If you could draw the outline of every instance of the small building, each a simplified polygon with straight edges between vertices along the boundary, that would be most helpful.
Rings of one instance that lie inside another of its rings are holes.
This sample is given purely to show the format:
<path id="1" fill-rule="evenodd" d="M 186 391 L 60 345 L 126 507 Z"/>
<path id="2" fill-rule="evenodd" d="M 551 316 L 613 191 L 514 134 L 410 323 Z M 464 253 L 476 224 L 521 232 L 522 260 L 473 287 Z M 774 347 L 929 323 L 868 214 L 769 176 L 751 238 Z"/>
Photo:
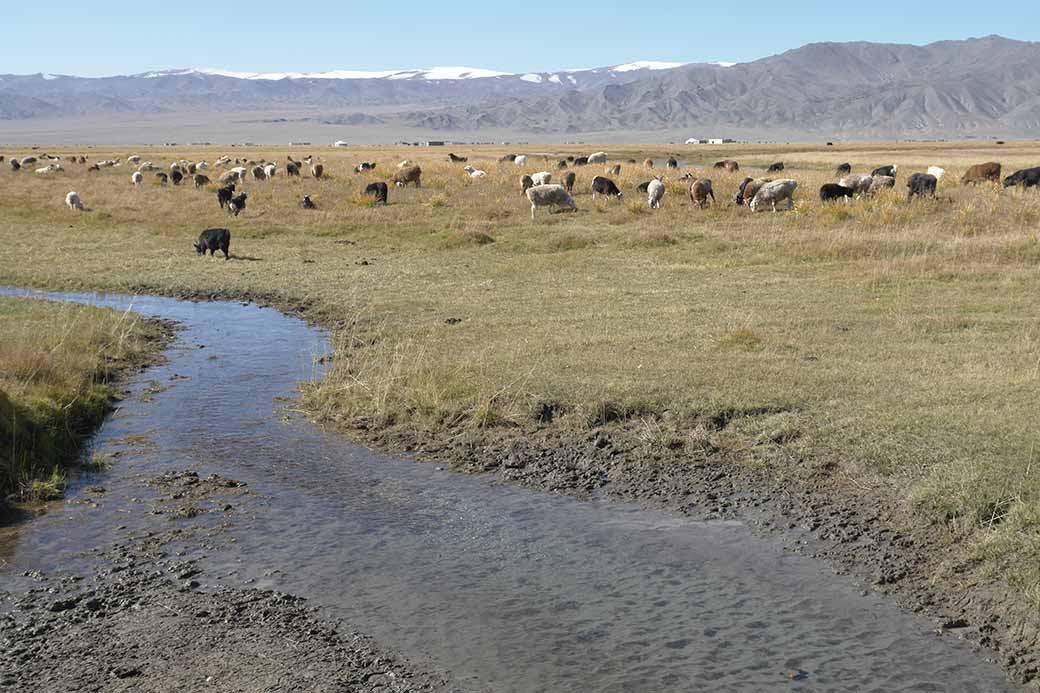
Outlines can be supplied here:
<path id="1" fill-rule="evenodd" d="M 709 141 L 703 139 L 697 138 L 690 138 L 685 141 L 685 144 L 690 145 L 696 145 L 705 144 Z"/>
<path id="2" fill-rule="evenodd" d="M 718 145 L 735 143 L 736 141 L 732 139 L 726 138 L 710 138 L 707 142 L 707 144 L 712 145 Z"/>
<path id="3" fill-rule="evenodd" d="M 432 141 L 427 141 L 423 143 L 423 146 L 431 147 L 436 146 L 445 146 L 445 141 L 436 141 L 430 140 Z"/>
<path id="4" fill-rule="evenodd" d="M 349 146 L 349 143 L 343 140 L 337 140 L 334 144 L 335 147 L 345 147 Z"/>

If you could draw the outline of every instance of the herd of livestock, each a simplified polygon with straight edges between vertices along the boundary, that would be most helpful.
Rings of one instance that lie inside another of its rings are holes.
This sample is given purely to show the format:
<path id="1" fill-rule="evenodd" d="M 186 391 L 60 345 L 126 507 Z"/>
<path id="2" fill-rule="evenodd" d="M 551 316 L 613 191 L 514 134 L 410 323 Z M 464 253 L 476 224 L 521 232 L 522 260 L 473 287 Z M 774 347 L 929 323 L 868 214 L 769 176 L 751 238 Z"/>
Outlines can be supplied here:
<path id="1" fill-rule="evenodd" d="M 218 205 L 235 217 L 245 208 L 248 195 L 235 189 L 250 177 L 261 182 L 279 175 L 298 177 L 306 170 L 315 180 L 325 177 L 324 166 L 309 155 L 298 161 L 289 156 L 282 167 L 264 160 L 236 159 L 224 155 L 213 163 L 176 161 L 165 170 L 135 154 L 124 159 L 105 159 L 88 165 L 88 172 L 126 165 L 134 168 L 129 180 L 134 187 L 143 184 L 145 173 L 151 173 L 157 185 L 180 185 L 189 179 L 195 188 L 209 187 L 215 183 L 205 172 L 220 170 L 215 182 Z M 572 195 L 577 179 L 575 168 L 608 163 L 608 153 L 598 152 L 585 156 L 568 156 L 557 160 L 552 171 L 520 175 L 521 192 L 531 204 L 532 221 L 538 207 L 556 211 L 574 211 L 578 208 Z M 767 167 L 764 176 L 743 178 L 733 200 L 755 211 L 769 209 L 775 212 L 784 203 L 791 210 L 798 184 L 794 179 L 768 176 L 784 172 L 784 162 L 776 162 Z M 853 174 L 850 163 L 843 163 L 835 171 L 837 182 L 824 184 L 819 191 L 821 201 L 828 202 L 868 196 L 896 186 L 898 165 L 876 167 L 870 174 Z M 401 161 L 388 181 L 371 182 L 363 192 L 379 204 L 388 204 L 389 185 L 421 187 L 422 169 L 411 161 Z M 64 171 L 61 161 L 73 164 L 87 165 L 85 156 L 42 155 L 8 159 L 9 168 L 16 171 L 35 166 L 36 174 L 47 175 Z M 945 170 L 934 165 L 925 172 L 915 172 L 906 179 L 908 201 L 916 197 L 934 197 Z M 711 179 L 686 172 L 680 175 L 692 203 L 702 208 L 717 201 Z M 621 199 L 625 195 L 610 176 L 620 176 L 622 163 L 615 163 L 591 180 L 590 190 L 594 199 L 600 195 Z M 988 162 L 971 166 L 961 179 L 962 184 L 1000 183 L 1002 168 L 1000 163 Z M 636 194 L 645 195 L 648 208 L 660 208 L 666 189 L 662 174 L 636 185 Z M 199 254 L 219 248 L 226 256 L 230 237 L 226 229 L 208 229 L 195 245 Z M 1003 179 L 1004 187 L 1040 187 L 1040 166 L 1017 171 Z M 468 157 L 448 154 L 449 163 L 466 164 L 460 171 L 474 180 L 488 177 L 488 172 L 468 165 Z M 528 165 L 528 156 L 509 154 L 498 159 L 499 165 L 513 165 L 522 170 Z M 75 191 L 68 193 L 64 202 L 71 210 L 86 210 L 83 200 Z M 741 170 L 737 161 L 728 159 L 714 163 L 714 167 L 731 173 Z M 376 170 L 375 162 L 365 161 L 354 167 L 355 174 Z M 316 209 L 316 203 L 307 195 L 298 204 L 303 209 Z M 673 157 L 664 162 L 667 169 L 679 169 L 679 162 Z M 656 168 L 653 159 L 645 159 L 641 165 L 648 171 Z M 627 159 L 627 165 L 637 164 L 636 159 Z"/>

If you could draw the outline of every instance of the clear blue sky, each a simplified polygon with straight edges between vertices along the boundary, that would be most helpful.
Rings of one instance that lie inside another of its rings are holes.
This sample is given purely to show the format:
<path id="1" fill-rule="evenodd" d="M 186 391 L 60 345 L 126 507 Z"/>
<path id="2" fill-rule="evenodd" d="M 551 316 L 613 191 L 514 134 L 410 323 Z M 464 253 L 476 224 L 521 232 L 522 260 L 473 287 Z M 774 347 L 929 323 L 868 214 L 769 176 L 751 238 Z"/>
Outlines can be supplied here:
<path id="1" fill-rule="evenodd" d="M 1040 40 L 1040 3 L 1017 1 L 990 6 L 964 0 L 946 0 L 941 3 L 877 0 L 854 4 L 817 0 L 740 0 L 736 2 L 651 2 L 600 0 L 567 0 L 537 4 L 523 1 L 470 3 L 403 0 L 354 2 L 269 0 L 133 0 L 12 0 L 4 5 L 0 73 L 47 72 L 93 76 L 182 67 L 213 67 L 244 71 L 310 71 L 467 65 L 511 72 L 608 65 L 642 59 L 684 62 L 718 60 L 747 61 L 812 42 L 861 40 L 918 44 L 994 33 L 1022 40 Z"/>

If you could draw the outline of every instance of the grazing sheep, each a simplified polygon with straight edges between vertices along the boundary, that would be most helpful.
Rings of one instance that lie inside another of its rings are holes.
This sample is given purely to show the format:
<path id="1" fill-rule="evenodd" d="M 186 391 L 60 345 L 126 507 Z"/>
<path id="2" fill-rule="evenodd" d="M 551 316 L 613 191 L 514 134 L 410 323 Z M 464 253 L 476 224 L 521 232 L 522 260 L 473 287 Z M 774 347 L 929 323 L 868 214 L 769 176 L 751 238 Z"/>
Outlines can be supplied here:
<path id="1" fill-rule="evenodd" d="M 528 189 L 534 186 L 533 180 L 531 176 L 524 174 L 520 180 L 522 189 L 520 194 L 525 195 Z"/>
<path id="2" fill-rule="evenodd" d="M 520 167 L 524 167 L 527 162 L 527 155 L 519 155 L 514 158 L 513 162 L 516 166 Z"/>
<path id="3" fill-rule="evenodd" d="M 766 173 L 776 173 L 784 171 L 785 167 L 784 163 L 782 161 L 773 163 L 768 167 Z"/>
<path id="4" fill-rule="evenodd" d="M 922 197 L 926 196 L 931 197 L 935 197 L 936 187 L 938 182 L 937 178 L 933 175 L 925 173 L 914 173 L 907 179 L 908 195 L 908 201 L 912 201 L 915 196 Z"/>
<path id="5" fill-rule="evenodd" d="M 575 212 L 577 208 L 575 201 L 563 186 L 558 184 L 551 184 L 539 186 L 533 186 L 526 191 L 526 195 L 531 203 L 531 220 L 535 221 L 536 208 L 541 207 L 554 208 L 563 208 Z"/>
<path id="6" fill-rule="evenodd" d="M 842 177 L 837 183 L 842 186 L 853 189 L 857 195 L 862 195 L 867 193 L 870 189 L 873 183 L 873 176 L 859 174 Z"/>
<path id="7" fill-rule="evenodd" d="M 177 163 L 172 163 L 169 168 L 170 172 L 179 171 L 181 170 L 179 164 Z M 100 162 L 99 163 L 103 164 L 106 162 Z"/>
<path id="8" fill-rule="evenodd" d="M 233 174 L 238 182 L 244 182 L 246 178 L 247 170 L 244 166 L 236 166 L 229 171 Z"/>
<path id="9" fill-rule="evenodd" d="M 186 166 L 182 167 L 188 175 L 194 175 L 197 170 L 197 164 L 189 162 Z"/>
<path id="10" fill-rule="evenodd" d="M 873 176 L 886 176 L 895 177 L 898 169 L 898 165 L 886 165 L 874 169 L 871 174 Z"/>
<path id="11" fill-rule="evenodd" d="M 610 196 L 620 199 L 623 195 L 614 182 L 608 178 L 601 176 L 595 176 L 591 183 L 591 189 L 594 201 L 598 194 Z"/>
<path id="12" fill-rule="evenodd" d="M 1003 184 L 1005 188 L 1016 186 L 1020 186 L 1024 189 L 1040 185 L 1040 166 L 1035 168 L 1025 169 L 1017 171 L 1004 179 Z"/>
<path id="13" fill-rule="evenodd" d="M 852 168 L 851 164 L 846 162 L 846 163 L 841 164 L 837 167 L 835 172 L 840 176 L 843 175 L 847 175 L 851 173 Z"/>
<path id="14" fill-rule="evenodd" d="M 157 169 L 157 168 L 151 161 L 141 163 L 136 170 L 143 172 L 148 171 L 153 171 Z"/>
<path id="15" fill-rule="evenodd" d="M 636 189 L 637 193 L 647 194 L 648 189 L 649 185 L 651 181 L 646 181 L 637 185 Z"/>
<path id="16" fill-rule="evenodd" d="M 78 160 L 77 160 L 79 164 L 85 164 L 86 162 L 86 157 L 81 155 L 80 157 L 79 155 Z"/>
<path id="17" fill-rule="evenodd" d="M 193 244 L 198 256 L 203 256 L 208 249 L 211 258 L 217 249 L 224 253 L 225 261 L 229 259 L 230 231 L 225 228 L 210 228 L 202 231 L 197 242 Z"/>
<path id="18" fill-rule="evenodd" d="M 791 179 L 781 179 L 767 183 L 756 193 L 749 206 L 752 211 L 756 212 L 768 205 L 775 213 L 777 203 L 786 200 L 788 204 L 787 209 L 791 210 L 794 206 L 793 195 L 799 183 Z"/>
<path id="19" fill-rule="evenodd" d="M 895 189 L 896 179 L 890 176 L 871 176 L 871 182 L 867 192 L 873 195 L 878 193 L 884 189 Z"/>
<path id="20" fill-rule="evenodd" d="M 514 162 L 517 155 L 513 154 L 506 154 L 501 157 L 498 160 L 499 163 Z"/>
<path id="21" fill-rule="evenodd" d="M 413 183 L 417 189 L 421 187 L 421 168 L 418 165 L 397 171 L 392 178 L 393 183 L 398 187 L 404 187 L 409 183 Z"/>
<path id="22" fill-rule="evenodd" d="M 556 163 L 556 168 L 559 170 L 567 169 L 568 167 L 568 163 L 565 159 L 561 159 Z"/>
<path id="23" fill-rule="evenodd" d="M 938 166 L 930 166 L 927 170 L 928 174 L 933 176 L 938 180 L 936 181 L 941 181 L 946 171 L 942 168 Z"/>
<path id="24" fill-rule="evenodd" d="M 647 199 L 649 208 L 653 209 L 660 208 L 662 199 L 665 193 L 665 186 L 660 177 L 650 180 L 647 190 Z"/>
<path id="25" fill-rule="evenodd" d="M 163 172 L 155 172 L 155 176 L 158 181 L 160 185 L 166 185 L 168 181 L 168 175 Z"/>
<path id="26" fill-rule="evenodd" d="M 265 176 L 269 179 L 273 178 L 276 175 L 277 167 L 275 164 L 271 163 L 264 166 L 264 172 Z"/>
<path id="27" fill-rule="evenodd" d="M 229 156 L 222 156 L 215 162 L 214 166 L 225 166 L 231 163 L 231 159 Z"/>
<path id="28" fill-rule="evenodd" d="M 12 171 L 16 171 L 20 170 L 21 166 L 20 162 L 16 159 L 13 158 L 8 161 L 10 167 Z"/>
<path id="29" fill-rule="evenodd" d="M 131 181 L 134 186 L 140 186 L 143 182 L 143 174 L 140 172 L 134 172 L 131 176 Z"/>
<path id="30" fill-rule="evenodd" d="M 984 182 L 992 182 L 996 183 L 1000 181 L 1002 167 L 1000 163 L 994 162 L 988 162 L 981 164 L 973 165 L 966 171 L 961 180 L 961 184 L 976 184 Z"/>
<path id="31" fill-rule="evenodd" d="M 381 181 L 379 182 L 374 182 L 367 185 L 364 191 L 364 195 L 374 195 L 376 199 L 376 204 L 380 204 L 387 205 L 388 195 L 388 187 L 386 183 Z"/>
<path id="32" fill-rule="evenodd" d="M 85 206 L 77 192 L 70 192 L 66 195 L 65 202 L 67 207 L 71 210 L 85 211 Z"/>
<path id="33" fill-rule="evenodd" d="M 572 171 L 568 171 L 563 177 L 562 181 L 564 186 L 568 193 L 572 192 L 576 179 L 576 174 Z"/>
<path id="34" fill-rule="evenodd" d="M 607 153 L 602 151 L 591 154 L 587 157 L 586 164 L 597 164 L 606 163 L 608 158 Z"/>
<path id="35" fill-rule="evenodd" d="M 316 206 L 309 196 L 310 195 L 305 195 L 299 203 L 299 207 L 303 209 L 307 209 L 312 210 L 316 209 Z"/>
<path id="36" fill-rule="evenodd" d="M 183 176 L 180 169 L 171 171 L 170 175 L 170 179 L 175 186 L 178 185 L 182 182 Z"/>
<path id="37" fill-rule="evenodd" d="M 89 172 L 100 171 L 100 167 L 95 163 L 95 164 L 90 165 L 87 170 Z"/>
<path id="38" fill-rule="evenodd" d="M 588 157 L 575 157 L 572 162 L 574 166 L 584 166 L 588 164 Z"/>
<path id="39" fill-rule="evenodd" d="M 374 162 L 363 161 L 355 167 L 355 173 L 361 173 L 367 171 L 373 170 L 376 168 L 377 164 Z"/>
<path id="40" fill-rule="evenodd" d="M 312 176 L 316 179 L 321 179 L 324 173 L 324 169 L 323 165 L 319 163 L 311 164 L 311 170 Z"/>
<path id="41" fill-rule="evenodd" d="M 616 164 L 610 168 L 607 172 L 610 175 L 616 176 L 620 176 L 622 168 L 621 164 Z"/>
<path id="42" fill-rule="evenodd" d="M 829 183 L 824 185 L 820 189 L 819 194 L 821 202 L 827 202 L 844 198 L 849 199 L 853 198 L 855 194 L 855 190 L 838 184 Z"/>
<path id="43" fill-rule="evenodd" d="M 699 179 L 695 178 L 691 183 L 688 190 L 690 200 L 703 209 L 708 203 L 709 196 L 713 205 L 716 201 L 712 187 L 712 181 L 709 179 Z"/>
<path id="44" fill-rule="evenodd" d="M 533 174 L 532 174 L 531 178 L 535 186 L 536 185 L 546 185 L 550 183 L 553 175 L 549 172 L 543 171 Z"/>
<path id="45" fill-rule="evenodd" d="M 141 157 L 138 155 L 132 155 L 127 157 L 126 161 L 131 164 L 138 165 L 141 161 Z"/>
<path id="46" fill-rule="evenodd" d="M 207 185 L 211 182 L 209 178 L 205 175 L 201 174 L 194 174 L 193 179 L 194 185 L 196 189 L 200 189 Z"/>
<path id="47" fill-rule="evenodd" d="M 254 179 L 258 181 L 263 181 L 267 179 L 267 175 L 262 167 L 256 164 L 251 170 Z"/>
<path id="48" fill-rule="evenodd" d="M 237 217 L 241 211 L 245 209 L 246 205 L 247 194 L 243 192 L 238 195 L 230 199 L 227 206 L 228 211 L 234 216 Z"/>
<path id="49" fill-rule="evenodd" d="M 734 201 L 739 205 L 748 205 L 754 198 L 758 191 L 767 184 L 773 181 L 773 179 L 767 178 L 751 179 L 753 178 L 745 178 L 742 182 Z"/>
<path id="50" fill-rule="evenodd" d="M 46 174 L 54 172 L 64 171 L 63 167 L 59 164 L 52 163 L 45 167 L 42 167 L 35 170 L 35 174 Z"/>
<path id="51" fill-rule="evenodd" d="M 289 177 L 298 177 L 300 174 L 300 170 L 298 164 L 291 162 L 286 164 L 286 175 Z"/>
<path id="52" fill-rule="evenodd" d="M 22 158 L 20 162 L 21 166 L 23 167 L 31 165 L 37 163 L 38 159 L 34 156 L 27 156 Z"/>
<path id="53" fill-rule="evenodd" d="M 739 165 L 737 161 L 731 160 L 723 160 L 715 163 L 713 167 L 717 169 L 724 169 L 729 172 L 734 172 L 739 171 Z"/>
<path id="54" fill-rule="evenodd" d="M 654 163 L 652 159 L 648 158 L 646 158 L 643 162 L 643 164 L 644 168 L 649 169 L 653 169 L 654 167 Z"/>
<path id="55" fill-rule="evenodd" d="M 666 163 L 666 167 L 670 169 L 679 169 L 679 164 L 676 158 L 672 157 L 669 157 Z"/>
<path id="56" fill-rule="evenodd" d="M 450 162 L 457 163 L 464 163 L 468 162 L 468 157 L 462 156 L 458 156 L 453 153 L 449 153 L 448 158 Z"/>
<path id="57" fill-rule="evenodd" d="M 487 176 L 487 172 L 482 170 L 476 169 L 471 166 L 466 165 L 463 169 L 471 178 L 484 178 Z"/>
<path id="58" fill-rule="evenodd" d="M 220 208 L 224 209 L 233 197 L 236 187 L 234 183 L 230 183 L 217 190 L 217 197 Z"/>

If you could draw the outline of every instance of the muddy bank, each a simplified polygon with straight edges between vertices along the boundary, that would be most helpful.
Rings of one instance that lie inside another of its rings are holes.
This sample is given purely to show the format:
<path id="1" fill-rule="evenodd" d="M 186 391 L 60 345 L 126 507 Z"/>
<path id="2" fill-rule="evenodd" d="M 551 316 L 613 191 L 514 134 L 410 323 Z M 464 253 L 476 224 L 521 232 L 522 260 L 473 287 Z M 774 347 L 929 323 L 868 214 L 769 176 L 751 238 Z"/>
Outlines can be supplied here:
<path id="1" fill-rule="evenodd" d="M 150 479 L 146 485 L 160 491 L 151 513 L 181 520 L 200 518 L 198 524 L 179 522 L 175 529 L 130 533 L 97 558 L 97 571 L 75 574 L 23 573 L 18 581 L 22 589 L 0 594 L 0 688 L 16 691 L 156 691 L 208 689 L 226 691 L 280 690 L 405 691 L 443 690 L 447 679 L 418 670 L 358 633 L 349 632 L 323 618 L 305 600 L 276 591 L 227 586 L 198 560 L 183 560 L 171 545 L 205 545 L 218 550 L 227 538 L 224 531 L 235 508 L 253 499 L 243 483 L 215 475 L 200 477 L 194 470 L 181 470 Z M 206 514 L 220 514 L 226 521 L 201 522 Z"/>
<path id="2" fill-rule="evenodd" d="M 795 532 L 800 538 L 790 544 L 793 550 L 830 563 L 836 573 L 854 575 L 877 592 L 890 596 L 903 608 L 931 617 L 938 632 L 947 632 L 991 653 L 1013 681 L 1040 688 L 1040 616 L 1034 606 L 1004 583 L 988 578 L 946 529 L 926 524 L 892 501 L 883 484 L 869 489 L 854 485 L 834 468 L 815 466 L 803 459 L 772 460 L 770 465 L 750 464 L 711 445 L 712 434 L 724 435 L 727 422 L 708 422 L 708 429 L 715 429 L 695 451 L 683 445 L 645 447 L 634 426 L 617 423 L 579 434 L 554 430 L 552 426 L 532 426 L 526 430 L 468 431 L 440 434 L 374 430 L 363 422 L 339 423 L 338 428 L 378 449 L 402 453 L 464 473 L 489 475 L 504 482 L 585 498 L 602 497 L 657 508 L 700 519 L 743 518 L 765 533 Z M 683 440 L 685 432 L 675 428 L 673 440 Z"/>

